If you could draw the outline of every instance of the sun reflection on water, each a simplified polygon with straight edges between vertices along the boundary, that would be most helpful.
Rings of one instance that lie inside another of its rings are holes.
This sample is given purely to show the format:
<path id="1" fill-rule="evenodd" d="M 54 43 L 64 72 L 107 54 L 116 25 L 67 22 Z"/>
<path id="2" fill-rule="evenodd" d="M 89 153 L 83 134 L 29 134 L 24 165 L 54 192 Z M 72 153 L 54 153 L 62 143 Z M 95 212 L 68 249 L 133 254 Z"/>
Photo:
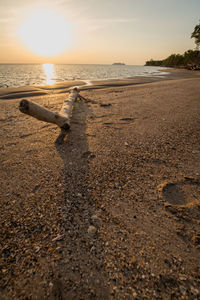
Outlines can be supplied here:
<path id="1" fill-rule="evenodd" d="M 54 66 L 53 64 L 43 64 L 44 74 L 45 72 L 46 78 L 46 84 L 47 84 L 51 85 L 55 83 L 55 80 L 53 78 L 55 77 L 55 73 Z"/>

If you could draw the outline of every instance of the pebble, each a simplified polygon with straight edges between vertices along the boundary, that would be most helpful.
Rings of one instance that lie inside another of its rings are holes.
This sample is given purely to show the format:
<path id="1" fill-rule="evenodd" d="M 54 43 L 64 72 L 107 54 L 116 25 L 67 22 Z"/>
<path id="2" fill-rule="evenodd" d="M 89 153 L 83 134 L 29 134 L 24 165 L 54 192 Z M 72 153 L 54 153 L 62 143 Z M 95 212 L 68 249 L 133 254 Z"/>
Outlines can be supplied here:
<path id="1" fill-rule="evenodd" d="M 35 250 L 36 254 L 37 253 L 40 251 L 40 247 L 36 247 Z"/>
<path id="2" fill-rule="evenodd" d="M 64 236 L 65 235 L 59 235 L 51 240 L 54 242 L 55 241 L 59 241 L 63 240 Z"/>
<path id="3" fill-rule="evenodd" d="M 186 281 L 187 279 L 188 278 L 184 275 L 181 275 L 180 273 L 179 280 L 182 281 Z"/>
<path id="4" fill-rule="evenodd" d="M 91 225 L 92 226 L 89 226 L 88 230 L 88 234 L 92 239 L 96 233 L 97 230 L 96 227 L 95 227 Z"/>
<path id="5" fill-rule="evenodd" d="M 134 299 L 137 298 L 137 294 L 135 290 L 134 292 L 133 290 L 132 295 L 134 298 Z"/>
<path id="6" fill-rule="evenodd" d="M 95 247 L 93 245 L 90 250 L 90 252 L 91 252 L 95 251 Z"/>
<path id="7" fill-rule="evenodd" d="M 179 286 L 179 288 L 181 295 L 185 296 L 186 295 L 186 291 L 184 287 L 183 286 Z"/>
<path id="8" fill-rule="evenodd" d="M 191 293 L 195 296 L 196 296 L 200 294 L 200 291 L 192 286 L 190 287 Z"/>
<path id="9" fill-rule="evenodd" d="M 97 222 L 99 219 L 97 215 L 92 215 L 91 219 L 92 219 L 93 222 Z"/>
<path id="10" fill-rule="evenodd" d="M 126 142 L 124 143 L 126 147 L 127 146 L 130 145 Z"/>
<path id="11" fill-rule="evenodd" d="M 133 265 L 135 265 L 137 262 L 135 256 L 132 256 L 130 260 L 130 264 Z M 143 274 L 142 276 L 144 276 Z"/>

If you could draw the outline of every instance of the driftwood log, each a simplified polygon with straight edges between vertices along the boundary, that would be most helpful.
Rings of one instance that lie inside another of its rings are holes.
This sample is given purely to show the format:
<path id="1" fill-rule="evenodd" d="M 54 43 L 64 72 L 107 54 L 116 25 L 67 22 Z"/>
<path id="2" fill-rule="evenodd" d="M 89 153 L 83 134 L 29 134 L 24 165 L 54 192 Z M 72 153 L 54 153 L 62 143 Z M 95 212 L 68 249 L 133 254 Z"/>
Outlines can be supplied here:
<path id="1" fill-rule="evenodd" d="M 75 88 L 70 91 L 70 93 L 68 99 L 65 99 L 63 103 L 62 107 L 59 113 L 56 113 L 49 110 L 37 104 L 25 99 L 21 100 L 19 106 L 19 110 L 23 113 L 27 114 L 39 120 L 55 124 L 60 127 L 61 131 L 56 141 L 58 143 L 62 143 L 67 133 L 70 128 L 70 118 L 73 107 L 74 102 L 76 101 L 79 95 L 78 90 L 79 89 Z"/>

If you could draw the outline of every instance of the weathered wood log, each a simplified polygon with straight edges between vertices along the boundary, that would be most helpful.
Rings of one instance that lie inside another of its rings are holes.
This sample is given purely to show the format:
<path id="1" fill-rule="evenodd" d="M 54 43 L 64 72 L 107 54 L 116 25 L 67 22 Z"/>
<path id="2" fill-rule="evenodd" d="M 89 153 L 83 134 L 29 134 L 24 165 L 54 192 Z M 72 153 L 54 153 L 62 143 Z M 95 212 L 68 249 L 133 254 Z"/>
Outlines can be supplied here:
<path id="1" fill-rule="evenodd" d="M 64 100 L 62 107 L 59 113 L 56 113 L 49 110 L 37 104 L 25 99 L 21 100 L 19 106 L 19 110 L 23 113 L 27 114 L 39 120 L 55 124 L 61 128 L 61 132 L 56 141 L 58 143 L 62 143 L 70 127 L 70 118 L 73 107 L 74 102 L 77 100 L 78 94 L 78 90 L 79 89 L 76 88 L 72 89 L 69 95 L 69 98 Z"/>

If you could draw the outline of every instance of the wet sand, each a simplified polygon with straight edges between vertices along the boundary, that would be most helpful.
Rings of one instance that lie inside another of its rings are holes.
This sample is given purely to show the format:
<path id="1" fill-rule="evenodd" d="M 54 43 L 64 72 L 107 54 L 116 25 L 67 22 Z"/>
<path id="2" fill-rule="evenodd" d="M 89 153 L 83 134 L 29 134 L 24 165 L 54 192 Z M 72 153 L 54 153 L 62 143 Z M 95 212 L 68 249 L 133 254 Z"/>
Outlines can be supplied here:
<path id="1" fill-rule="evenodd" d="M 76 102 L 71 121 L 71 129 L 64 145 L 54 144 L 60 129 L 51 124 L 44 123 L 22 114 L 18 110 L 19 99 L 1 100 L 0 104 L 1 140 L 0 144 L 1 158 L 1 222 L 0 299 L 7 299 L 170 299 L 197 299 L 200 295 L 200 224 L 199 220 L 200 200 L 200 82 L 198 72 L 182 73 L 154 82 L 129 85 L 106 86 L 104 81 L 98 89 L 83 89 L 81 93 L 89 102 Z M 39 96 L 28 97 L 32 100 L 58 112 L 66 95 L 59 90 Z"/>
<path id="2" fill-rule="evenodd" d="M 129 86 L 141 84 L 161 81 L 178 79 L 195 78 L 199 78 L 200 72 L 198 71 L 191 71 L 183 69 L 166 69 L 166 75 L 156 76 L 155 77 L 151 76 L 148 77 L 140 76 L 131 77 L 126 79 L 116 79 L 89 81 L 79 81 L 75 80 L 62 82 L 50 85 L 38 86 L 26 86 L 14 88 L 6 88 L 0 89 L 0 99 L 5 100 L 39 96 L 49 95 L 53 94 L 66 93 L 72 88 L 77 86 L 81 92 L 83 90 L 96 89 L 100 89 L 110 87 Z"/>

